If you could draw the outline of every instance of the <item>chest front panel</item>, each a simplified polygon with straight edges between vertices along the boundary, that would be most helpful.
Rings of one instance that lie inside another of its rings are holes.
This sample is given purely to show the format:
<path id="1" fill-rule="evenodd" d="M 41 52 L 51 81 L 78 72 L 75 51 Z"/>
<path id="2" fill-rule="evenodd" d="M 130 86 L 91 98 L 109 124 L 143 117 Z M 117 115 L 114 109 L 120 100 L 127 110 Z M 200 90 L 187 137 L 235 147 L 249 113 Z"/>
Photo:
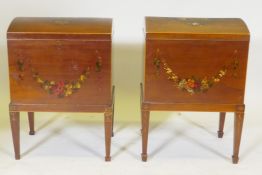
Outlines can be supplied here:
<path id="1" fill-rule="evenodd" d="M 26 40 L 9 40 L 8 42 L 10 83 L 11 99 L 12 103 L 35 103 L 43 104 L 47 103 L 56 104 L 69 104 L 73 103 L 82 104 L 95 104 L 99 105 L 110 104 L 111 96 L 111 41 L 70 40 L 62 39 L 57 40 L 53 39 L 33 40 L 28 39 Z"/>
<path id="2" fill-rule="evenodd" d="M 167 103 L 191 103 L 200 104 L 204 103 L 217 104 L 239 104 L 243 103 L 244 98 L 246 70 L 248 47 L 248 41 L 208 40 L 146 40 L 145 70 L 144 85 L 144 99 L 146 102 Z"/>

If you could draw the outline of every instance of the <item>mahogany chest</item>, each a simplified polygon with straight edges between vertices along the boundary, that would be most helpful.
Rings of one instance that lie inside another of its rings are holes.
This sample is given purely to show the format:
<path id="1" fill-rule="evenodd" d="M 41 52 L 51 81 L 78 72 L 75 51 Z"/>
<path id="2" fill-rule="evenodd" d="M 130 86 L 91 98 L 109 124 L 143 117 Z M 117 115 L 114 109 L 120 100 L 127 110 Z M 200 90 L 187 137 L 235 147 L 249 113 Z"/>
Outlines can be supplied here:
<path id="1" fill-rule="evenodd" d="M 112 19 L 96 18 L 40 18 L 34 17 L 26 18 L 18 17 L 13 20 L 9 27 L 7 34 L 8 49 L 9 69 L 11 103 L 10 104 L 10 114 L 16 158 L 20 159 L 19 140 L 19 111 L 25 111 L 29 113 L 30 134 L 34 134 L 34 127 L 33 122 L 35 112 L 101 112 L 105 113 L 106 155 L 106 160 L 110 160 L 110 144 L 111 140 L 113 120 L 113 89 L 111 79 L 111 43 L 112 23 Z"/>
<path id="2" fill-rule="evenodd" d="M 245 107 L 244 100 L 249 41 L 249 32 L 245 23 L 240 19 L 182 18 L 150 17 L 146 17 L 145 22 L 146 27 L 145 42 L 144 81 L 141 86 L 142 98 L 141 104 L 142 116 L 142 125 L 143 147 L 142 159 L 146 162 L 147 156 L 147 143 L 148 135 L 149 115 L 150 111 L 166 110 L 173 111 L 191 111 L 220 112 L 220 119 L 218 136 L 222 138 L 223 134 L 224 119 L 226 112 L 235 112 L 234 145 L 233 162 L 237 164 L 238 160 L 239 147 Z"/>

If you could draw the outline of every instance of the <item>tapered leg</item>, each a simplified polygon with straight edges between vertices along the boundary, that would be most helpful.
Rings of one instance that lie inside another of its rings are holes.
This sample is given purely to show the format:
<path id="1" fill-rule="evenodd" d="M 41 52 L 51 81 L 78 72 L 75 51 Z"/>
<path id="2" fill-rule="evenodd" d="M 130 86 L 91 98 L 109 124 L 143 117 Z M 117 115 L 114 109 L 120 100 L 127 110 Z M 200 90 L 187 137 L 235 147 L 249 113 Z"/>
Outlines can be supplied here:
<path id="1" fill-rule="evenodd" d="M 224 130 L 224 126 L 226 113 L 224 112 L 220 112 L 219 123 L 219 129 L 217 133 L 218 133 L 218 138 L 222 138 L 224 133 L 223 130 Z"/>
<path id="2" fill-rule="evenodd" d="M 19 112 L 10 112 L 10 119 L 12 134 L 14 149 L 15 154 L 15 158 L 16 160 L 20 159 L 20 116 Z"/>
<path id="3" fill-rule="evenodd" d="M 148 138 L 149 125 L 149 121 L 150 111 L 148 110 L 142 110 L 142 151 L 141 158 L 142 156 L 142 161 L 147 161 L 147 154 Z"/>
<path id="4" fill-rule="evenodd" d="M 140 132 L 142 136 L 143 133 L 143 114 L 142 109 L 140 114 L 141 118 L 141 127 Z"/>
<path id="5" fill-rule="evenodd" d="M 110 108 L 105 111 L 104 118 L 105 135 L 105 142 L 106 152 L 105 161 L 110 161 L 111 159 L 110 152 L 111 148 L 111 144 L 112 128 L 112 109 Z"/>
<path id="6" fill-rule="evenodd" d="M 112 89 L 112 136 L 111 134 L 112 138 L 114 135 L 114 115 L 115 101 L 115 86 L 113 86 Z"/>
<path id="7" fill-rule="evenodd" d="M 29 127 L 30 128 L 29 135 L 34 135 L 35 134 L 34 125 L 34 112 L 28 112 Z"/>
<path id="8" fill-rule="evenodd" d="M 244 112 L 237 112 L 235 113 L 234 126 L 234 140 L 233 153 L 232 160 L 234 164 L 237 164 L 239 159 L 239 149 L 241 140 L 242 130 L 244 118 Z"/>
<path id="9" fill-rule="evenodd" d="M 141 126 L 140 133 L 142 136 L 143 132 L 143 128 L 142 130 L 143 126 L 143 121 L 142 123 L 143 119 L 142 115 L 143 116 L 142 112 L 141 111 Z"/>
<path id="10" fill-rule="evenodd" d="M 143 105 L 143 95 L 144 97 L 143 92 L 143 86 L 141 82 L 140 84 L 140 94 L 141 92 L 140 97 L 140 104 L 142 108 Z M 143 114 L 142 113 L 143 109 L 141 108 L 141 115 L 140 113 L 141 121 L 141 127 L 140 132 L 142 136 L 142 118 Z"/>
<path id="11" fill-rule="evenodd" d="M 112 132 L 111 137 L 115 136 L 114 135 L 114 103 L 112 106 L 112 131 L 111 134 Z"/>

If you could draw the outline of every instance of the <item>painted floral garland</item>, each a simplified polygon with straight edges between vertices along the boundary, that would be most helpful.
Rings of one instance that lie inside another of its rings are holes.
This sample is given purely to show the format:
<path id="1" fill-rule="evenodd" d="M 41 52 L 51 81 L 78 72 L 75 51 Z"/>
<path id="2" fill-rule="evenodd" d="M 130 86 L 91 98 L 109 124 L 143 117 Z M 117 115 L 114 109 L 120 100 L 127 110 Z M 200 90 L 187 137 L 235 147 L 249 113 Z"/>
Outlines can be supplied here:
<path id="1" fill-rule="evenodd" d="M 235 58 L 233 62 L 225 66 L 218 71 L 215 75 L 210 78 L 205 77 L 203 78 L 195 78 L 197 77 L 193 76 L 190 78 L 182 78 L 180 77 L 175 73 L 173 71 L 169 66 L 164 59 L 160 60 L 157 56 L 154 60 L 154 64 L 157 69 L 159 70 L 162 64 L 163 69 L 167 75 L 167 79 L 173 82 L 177 88 L 183 91 L 185 91 L 191 94 L 202 93 L 206 92 L 215 84 L 221 81 L 222 78 L 226 76 L 226 75 L 229 70 L 233 70 L 233 75 L 236 76 L 236 71 L 239 67 L 239 63 L 236 57 Z M 234 55 L 238 52 L 236 51 L 235 51 Z"/>
<path id="2" fill-rule="evenodd" d="M 31 70 L 32 76 L 37 83 L 47 92 L 51 94 L 55 95 L 60 98 L 67 97 L 78 91 L 89 76 L 90 72 L 90 67 L 87 67 L 80 75 L 77 80 L 69 81 L 65 80 L 61 81 L 46 80 L 40 76 L 38 72 L 34 69 L 30 63 L 29 62 L 29 67 Z M 22 80 L 24 79 L 24 74 L 25 68 L 24 61 L 22 60 L 18 60 L 17 63 L 17 68 L 19 72 L 19 79 Z M 96 51 L 97 56 L 97 60 L 95 64 L 95 70 L 96 72 L 100 72 L 102 68 L 102 59 L 103 58 L 98 55 L 98 51 Z"/>
<path id="3" fill-rule="evenodd" d="M 85 70 L 84 70 L 77 80 L 71 81 L 72 82 L 66 81 L 53 81 L 45 80 L 36 72 L 32 71 L 33 73 L 33 77 L 36 82 L 39 83 L 42 88 L 50 94 L 53 94 L 60 98 L 65 97 L 67 97 L 71 95 L 81 88 L 82 85 L 89 76 L 89 68 Z"/>

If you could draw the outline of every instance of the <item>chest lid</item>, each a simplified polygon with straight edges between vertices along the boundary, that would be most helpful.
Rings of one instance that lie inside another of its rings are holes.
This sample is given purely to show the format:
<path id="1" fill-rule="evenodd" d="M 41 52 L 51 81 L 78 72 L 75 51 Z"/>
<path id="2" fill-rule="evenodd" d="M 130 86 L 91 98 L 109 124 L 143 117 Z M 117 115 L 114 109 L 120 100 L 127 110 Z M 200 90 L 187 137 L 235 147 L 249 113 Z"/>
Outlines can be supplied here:
<path id="1" fill-rule="evenodd" d="M 249 40 L 249 31 L 244 21 L 238 18 L 181 18 L 159 17 L 145 17 L 146 33 L 146 39 L 166 39 L 170 40 L 183 39 L 193 39 L 222 40 Z"/>
<path id="2" fill-rule="evenodd" d="M 108 18 L 60 18 L 54 17 L 56 18 L 46 17 L 16 17 L 11 23 L 8 29 L 7 34 L 7 39 L 75 39 L 98 40 L 111 40 L 112 26 L 112 19 Z"/>

